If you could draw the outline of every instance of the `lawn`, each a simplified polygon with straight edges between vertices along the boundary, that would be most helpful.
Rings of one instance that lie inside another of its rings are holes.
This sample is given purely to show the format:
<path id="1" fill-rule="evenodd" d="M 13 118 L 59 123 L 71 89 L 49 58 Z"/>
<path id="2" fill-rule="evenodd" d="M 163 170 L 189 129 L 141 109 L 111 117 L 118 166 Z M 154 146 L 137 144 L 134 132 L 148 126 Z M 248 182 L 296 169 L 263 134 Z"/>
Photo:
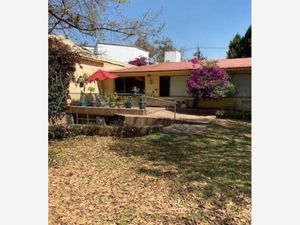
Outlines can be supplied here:
<path id="1" fill-rule="evenodd" d="M 58 141 L 49 141 L 49 224 L 53 225 L 86 224 L 245 224 L 251 224 L 251 123 L 231 120 L 216 120 L 210 124 L 206 131 L 200 136 L 156 133 L 145 137 L 129 138 L 98 137 L 94 136 L 87 137 L 81 136 Z"/>

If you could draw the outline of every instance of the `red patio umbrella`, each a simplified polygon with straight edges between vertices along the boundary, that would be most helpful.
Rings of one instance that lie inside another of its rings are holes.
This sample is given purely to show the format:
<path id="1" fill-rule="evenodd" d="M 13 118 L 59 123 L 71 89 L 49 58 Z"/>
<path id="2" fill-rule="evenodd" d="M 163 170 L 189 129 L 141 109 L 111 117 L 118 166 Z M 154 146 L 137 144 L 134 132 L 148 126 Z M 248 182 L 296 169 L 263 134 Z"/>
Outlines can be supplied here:
<path id="1" fill-rule="evenodd" d="M 99 69 L 99 70 L 94 73 L 87 78 L 86 79 L 87 82 L 90 82 L 98 80 L 100 81 L 108 79 L 114 79 L 119 77 L 118 75 L 105 71 L 103 71 Z"/>

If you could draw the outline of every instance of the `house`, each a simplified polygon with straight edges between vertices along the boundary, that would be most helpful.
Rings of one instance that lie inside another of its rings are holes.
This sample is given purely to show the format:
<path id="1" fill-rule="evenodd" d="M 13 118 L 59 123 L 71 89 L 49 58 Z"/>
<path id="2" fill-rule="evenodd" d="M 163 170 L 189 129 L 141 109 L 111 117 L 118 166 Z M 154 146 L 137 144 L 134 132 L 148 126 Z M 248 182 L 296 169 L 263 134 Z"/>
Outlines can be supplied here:
<path id="1" fill-rule="evenodd" d="M 49 37 L 54 37 L 60 39 L 64 43 L 68 45 L 73 51 L 78 53 L 79 57 L 78 59 L 79 63 L 76 64 L 76 69 L 74 74 L 75 80 L 80 76 L 84 75 L 88 76 L 95 72 L 99 69 L 106 70 L 111 70 L 129 67 L 134 67 L 126 63 L 124 63 L 111 59 L 101 56 L 97 56 L 92 54 L 89 50 L 84 47 L 80 46 L 76 44 L 70 40 L 60 35 L 49 35 Z M 73 101 L 79 101 L 81 98 L 81 94 L 82 88 L 75 84 L 75 82 L 71 82 L 69 88 L 70 95 Z M 110 83 L 104 84 L 100 87 L 98 83 L 95 82 L 87 84 L 86 89 L 86 93 L 89 87 L 94 87 L 96 93 L 99 93 L 99 89 L 103 88 L 104 91 L 108 91 L 112 89 L 112 88 Z"/>
<path id="2" fill-rule="evenodd" d="M 123 63 L 127 63 L 132 60 L 140 56 L 144 57 L 149 58 L 149 52 L 145 50 L 135 46 L 130 45 L 118 44 L 104 43 L 98 42 L 94 47 L 90 46 L 84 47 L 86 48 L 93 54 L 97 56 L 99 55 L 104 57 L 107 58 L 115 60 Z"/>
<path id="3" fill-rule="evenodd" d="M 189 62 L 166 62 L 162 63 L 137 67 L 116 69 L 110 71 L 112 72 L 120 76 L 120 77 L 114 80 L 109 80 L 107 85 L 111 88 L 106 90 L 109 92 L 126 93 L 131 92 L 132 87 L 136 86 L 148 92 L 152 92 L 161 99 L 183 101 L 187 102 L 187 106 L 193 107 L 193 97 L 187 93 L 186 83 L 191 71 L 200 67 L 200 65 Z M 221 100 L 201 100 L 197 101 L 197 107 L 202 108 L 219 109 L 229 107 L 234 107 L 238 109 L 249 110 L 251 109 L 251 58 L 240 58 L 236 59 L 221 59 L 216 61 L 218 66 L 225 69 L 230 76 L 237 87 L 237 92 L 234 97 L 219 99 Z M 152 105 L 163 106 L 169 105 L 160 101 L 155 101 Z"/>

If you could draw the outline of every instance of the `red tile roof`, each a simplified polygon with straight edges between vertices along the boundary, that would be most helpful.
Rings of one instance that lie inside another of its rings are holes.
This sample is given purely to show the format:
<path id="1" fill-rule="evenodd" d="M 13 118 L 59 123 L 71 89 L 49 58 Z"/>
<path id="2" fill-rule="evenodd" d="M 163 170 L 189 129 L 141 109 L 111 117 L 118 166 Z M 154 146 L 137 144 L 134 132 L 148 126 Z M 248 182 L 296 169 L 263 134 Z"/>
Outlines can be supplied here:
<path id="1" fill-rule="evenodd" d="M 201 66 L 198 64 L 194 64 L 190 62 L 169 62 L 165 63 L 161 63 L 155 64 L 136 67 L 118 69 L 114 70 L 110 70 L 113 72 L 123 73 L 138 72 L 146 72 L 165 71 L 169 71 L 186 70 L 190 70 L 199 68 Z M 234 59 L 224 59 L 216 60 L 218 66 L 225 69 L 242 68 L 251 68 L 251 58 L 238 58 Z"/>

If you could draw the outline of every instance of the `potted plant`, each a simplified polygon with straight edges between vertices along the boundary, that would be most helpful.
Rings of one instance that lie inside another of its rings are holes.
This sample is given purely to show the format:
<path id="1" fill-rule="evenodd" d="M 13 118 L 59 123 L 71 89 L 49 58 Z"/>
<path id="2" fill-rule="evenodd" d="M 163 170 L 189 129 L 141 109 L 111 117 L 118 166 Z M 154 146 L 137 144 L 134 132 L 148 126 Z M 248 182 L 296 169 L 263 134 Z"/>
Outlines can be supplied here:
<path id="1" fill-rule="evenodd" d="M 119 96 L 115 91 L 115 95 L 114 93 L 115 97 L 115 99 L 117 107 L 120 108 L 121 108 L 123 104 L 121 100 L 122 100 L 121 97 L 122 96 Z"/>
<path id="2" fill-rule="evenodd" d="M 154 98 L 154 93 L 152 90 L 151 92 L 143 94 L 139 96 L 139 108 L 142 109 L 146 109 L 146 101 L 147 103 L 149 99 L 151 101 L 151 105 L 153 104 Z"/>
<path id="3" fill-rule="evenodd" d="M 140 96 L 139 99 L 139 109 L 145 109 L 146 107 L 147 96 L 144 94 Z"/>
<path id="4" fill-rule="evenodd" d="M 138 100 L 138 104 L 140 109 L 145 109 L 146 107 L 146 103 L 148 99 L 148 98 L 152 98 L 153 97 L 153 93 L 149 94 L 141 94 L 140 88 L 136 87 L 133 87 L 132 92 L 133 90 L 133 97 L 137 99 Z"/>
<path id="5" fill-rule="evenodd" d="M 123 108 L 124 105 L 122 101 L 121 102 L 121 98 L 120 101 L 117 101 L 117 107 L 119 108 Z"/>
<path id="6" fill-rule="evenodd" d="M 132 108 L 132 98 L 130 95 L 128 99 L 125 103 L 125 108 Z"/>
<path id="7" fill-rule="evenodd" d="M 111 94 L 109 97 L 108 102 L 108 106 L 112 108 L 114 108 L 118 105 L 121 100 L 120 96 L 117 95 L 117 93 L 113 93 L 115 94 Z"/>
<path id="8" fill-rule="evenodd" d="M 93 102 L 92 103 L 95 108 L 97 106 L 96 102 L 96 98 L 94 94 L 94 93 L 96 89 L 93 87 L 89 87 L 88 90 L 90 93 L 91 96 L 92 94 Z"/>
<path id="9" fill-rule="evenodd" d="M 102 91 L 96 96 L 97 102 L 97 106 L 101 107 L 105 107 L 107 106 L 109 101 L 109 97 Z"/>
<path id="10" fill-rule="evenodd" d="M 72 103 L 72 100 L 70 95 L 68 95 L 67 98 L 67 107 L 71 107 Z"/>
<path id="11" fill-rule="evenodd" d="M 75 81 L 75 86 L 80 86 L 78 87 L 82 88 L 81 93 L 81 102 L 82 106 L 87 106 L 87 102 L 85 98 L 85 89 L 86 85 L 87 81 L 86 83 L 87 74 L 84 73 L 84 74 L 77 77 Z"/>

